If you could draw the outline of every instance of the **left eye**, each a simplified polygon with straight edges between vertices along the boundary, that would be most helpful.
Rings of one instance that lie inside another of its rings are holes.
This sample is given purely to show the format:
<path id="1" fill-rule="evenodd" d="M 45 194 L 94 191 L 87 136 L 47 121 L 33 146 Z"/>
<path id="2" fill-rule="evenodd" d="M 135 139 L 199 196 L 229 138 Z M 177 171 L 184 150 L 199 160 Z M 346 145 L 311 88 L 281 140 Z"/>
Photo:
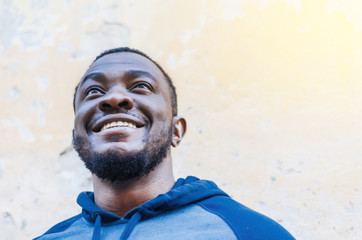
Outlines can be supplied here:
<path id="1" fill-rule="evenodd" d="M 150 84 L 144 83 L 137 83 L 139 84 L 135 84 L 132 88 L 132 90 L 143 89 L 151 91 L 153 91 L 152 85 L 151 87 Z"/>

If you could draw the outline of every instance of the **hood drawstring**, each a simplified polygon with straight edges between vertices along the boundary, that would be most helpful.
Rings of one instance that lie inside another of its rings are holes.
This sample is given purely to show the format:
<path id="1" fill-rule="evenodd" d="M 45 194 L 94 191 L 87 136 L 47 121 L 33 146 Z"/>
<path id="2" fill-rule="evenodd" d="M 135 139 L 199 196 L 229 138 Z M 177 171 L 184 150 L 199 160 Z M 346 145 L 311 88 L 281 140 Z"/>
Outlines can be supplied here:
<path id="1" fill-rule="evenodd" d="M 137 211 L 131 218 L 128 222 L 126 227 L 123 232 L 120 238 L 120 240 L 127 240 L 134 228 L 137 224 L 141 218 L 142 216 L 141 212 Z M 97 217 L 96 218 L 94 225 L 94 229 L 93 233 L 92 240 L 100 240 L 101 230 L 101 216 L 98 212 L 93 215 Z"/>
<path id="2" fill-rule="evenodd" d="M 98 213 L 93 214 L 96 216 L 95 224 L 94 225 L 94 229 L 93 233 L 92 240 L 100 240 L 101 228 L 101 215 Z"/>
<path id="3" fill-rule="evenodd" d="M 124 240 L 128 239 L 128 238 L 133 230 L 136 224 L 138 223 L 142 216 L 141 212 L 137 211 L 131 218 L 127 224 L 127 225 L 122 234 L 120 238 L 120 240 Z"/>

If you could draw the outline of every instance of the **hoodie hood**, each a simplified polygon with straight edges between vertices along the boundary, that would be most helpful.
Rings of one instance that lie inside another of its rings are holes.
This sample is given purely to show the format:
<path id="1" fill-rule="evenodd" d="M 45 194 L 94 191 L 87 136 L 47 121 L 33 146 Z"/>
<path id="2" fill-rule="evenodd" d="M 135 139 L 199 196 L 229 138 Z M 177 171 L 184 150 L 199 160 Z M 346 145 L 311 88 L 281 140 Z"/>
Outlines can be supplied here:
<path id="1" fill-rule="evenodd" d="M 226 193 L 219 189 L 215 183 L 205 180 L 201 180 L 195 177 L 190 176 L 185 179 L 180 178 L 169 192 L 162 194 L 151 200 L 130 211 L 122 218 L 114 214 L 105 211 L 99 208 L 94 202 L 94 193 L 90 192 L 84 192 L 80 193 L 77 199 L 77 203 L 82 207 L 82 216 L 89 222 L 94 224 L 93 240 L 100 239 L 101 233 L 101 225 L 110 225 L 124 223 L 128 223 L 120 239 L 125 239 L 126 240 L 139 220 L 153 217 L 168 211 L 182 207 L 214 196 L 221 195 L 228 196 Z"/>

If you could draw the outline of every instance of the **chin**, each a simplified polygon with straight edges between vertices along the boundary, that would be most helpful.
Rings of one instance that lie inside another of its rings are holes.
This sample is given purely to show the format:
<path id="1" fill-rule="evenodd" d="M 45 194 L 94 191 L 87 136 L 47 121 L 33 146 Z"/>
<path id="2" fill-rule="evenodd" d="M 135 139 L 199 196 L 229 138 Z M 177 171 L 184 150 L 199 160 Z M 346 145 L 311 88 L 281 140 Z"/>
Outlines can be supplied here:
<path id="1" fill-rule="evenodd" d="M 113 182 L 114 181 L 122 181 L 146 175 L 152 171 L 166 158 L 171 145 L 171 130 L 159 133 L 151 139 L 147 139 L 147 141 L 141 138 L 134 139 L 130 138 L 125 138 L 129 141 L 107 141 L 103 137 L 95 136 L 84 137 L 75 135 L 73 137 L 73 146 L 88 169 L 99 178 Z"/>

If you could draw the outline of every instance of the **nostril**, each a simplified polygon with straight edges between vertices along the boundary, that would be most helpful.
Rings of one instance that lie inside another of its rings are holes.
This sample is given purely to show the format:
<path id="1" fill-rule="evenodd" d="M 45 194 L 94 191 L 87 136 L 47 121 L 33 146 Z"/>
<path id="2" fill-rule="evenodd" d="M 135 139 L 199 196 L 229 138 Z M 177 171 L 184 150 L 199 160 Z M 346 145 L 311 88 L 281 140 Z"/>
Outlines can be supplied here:
<path id="1" fill-rule="evenodd" d="M 102 108 L 107 109 L 111 108 L 111 105 L 108 103 L 105 102 L 101 104 Z"/>
<path id="2" fill-rule="evenodd" d="M 118 106 L 121 107 L 126 107 L 130 104 L 126 101 L 123 101 L 119 103 Z"/>

